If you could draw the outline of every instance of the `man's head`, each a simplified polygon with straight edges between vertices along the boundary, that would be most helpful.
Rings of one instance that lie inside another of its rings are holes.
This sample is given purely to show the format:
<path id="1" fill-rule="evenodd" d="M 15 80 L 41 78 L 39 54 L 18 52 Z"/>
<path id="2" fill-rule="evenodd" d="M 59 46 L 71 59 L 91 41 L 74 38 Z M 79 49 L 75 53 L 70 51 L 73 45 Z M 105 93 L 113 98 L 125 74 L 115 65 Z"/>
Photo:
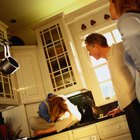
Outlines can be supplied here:
<path id="1" fill-rule="evenodd" d="M 93 33 L 89 35 L 88 35 L 85 40 L 87 50 L 89 51 L 90 56 L 92 56 L 96 59 L 99 60 L 97 59 L 104 58 L 104 53 L 106 52 L 102 51 L 106 49 L 104 48 L 108 48 L 107 40 L 106 39 L 103 35 L 97 33 Z"/>

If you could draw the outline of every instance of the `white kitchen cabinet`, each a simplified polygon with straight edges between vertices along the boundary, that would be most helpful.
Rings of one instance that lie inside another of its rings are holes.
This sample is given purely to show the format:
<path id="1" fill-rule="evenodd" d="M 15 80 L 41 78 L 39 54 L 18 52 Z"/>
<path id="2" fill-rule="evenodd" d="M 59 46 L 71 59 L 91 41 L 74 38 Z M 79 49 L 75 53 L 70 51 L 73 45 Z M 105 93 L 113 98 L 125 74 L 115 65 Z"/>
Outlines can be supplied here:
<path id="1" fill-rule="evenodd" d="M 93 125 L 90 125 L 79 128 L 72 130 L 73 140 L 100 140 L 97 129 L 95 124 L 91 124 Z"/>
<path id="2" fill-rule="evenodd" d="M 44 138 L 38 139 L 41 140 L 70 140 L 69 137 L 68 133 L 67 132 L 63 132 L 65 133 L 62 133 L 51 136 Z"/>
<path id="3" fill-rule="evenodd" d="M 0 104 L 2 104 L 1 107 L 2 110 L 4 106 L 2 105 L 17 105 L 19 100 L 18 101 L 17 91 L 15 90 L 17 86 L 17 84 L 15 78 L 15 74 L 11 75 L 7 75 L 2 73 L 1 71 L 0 74 Z M 2 22 L 0 20 L 0 37 L 6 39 L 7 39 L 7 27 L 8 29 L 7 25 L 6 25 Z M 4 57 L 4 49 L 1 45 L 0 48 L 0 62 Z M 0 39 L 1 42 L 3 40 L 1 39 Z"/>
<path id="4" fill-rule="evenodd" d="M 75 55 L 72 52 L 72 46 L 66 31 L 64 22 L 63 21 L 63 16 L 64 15 L 60 14 L 47 20 L 42 23 L 41 23 L 34 27 L 36 32 L 38 41 L 40 56 L 40 62 L 41 68 L 43 75 L 44 84 L 47 92 L 54 92 L 58 94 L 63 94 L 72 92 L 84 88 L 84 84 L 82 82 L 75 59 Z"/>
<path id="5" fill-rule="evenodd" d="M 17 91 L 20 93 L 21 101 L 21 102 L 25 104 L 30 103 L 41 101 L 45 99 L 45 95 L 44 88 L 42 80 L 42 75 L 41 77 L 40 69 L 38 61 L 38 53 L 36 49 L 36 46 L 15 46 L 17 47 L 12 47 L 13 53 L 14 58 L 17 60 L 20 65 L 20 68 L 16 73 L 18 83 L 18 87 Z"/>
<path id="6" fill-rule="evenodd" d="M 131 140 L 131 137 L 128 126 L 125 115 L 124 115 L 122 116 L 121 116 L 107 120 L 96 123 L 97 128 L 100 136 L 102 138 L 100 139 L 107 140 L 119 140 L 117 139 L 122 140 L 120 139 L 118 138 L 122 138 L 122 139 L 126 137 L 127 139 L 127 137 Z"/>

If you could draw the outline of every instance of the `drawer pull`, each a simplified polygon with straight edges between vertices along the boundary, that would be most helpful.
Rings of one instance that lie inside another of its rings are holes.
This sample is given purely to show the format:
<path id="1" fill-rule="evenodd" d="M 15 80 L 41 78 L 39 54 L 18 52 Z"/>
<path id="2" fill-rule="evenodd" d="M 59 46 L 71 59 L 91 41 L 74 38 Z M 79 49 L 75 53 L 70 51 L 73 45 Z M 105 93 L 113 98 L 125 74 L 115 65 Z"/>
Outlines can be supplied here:
<path id="1" fill-rule="evenodd" d="M 116 128 L 120 129 L 122 127 L 120 125 Z"/>
<path id="2" fill-rule="evenodd" d="M 96 136 L 91 136 L 90 140 L 96 140 Z"/>

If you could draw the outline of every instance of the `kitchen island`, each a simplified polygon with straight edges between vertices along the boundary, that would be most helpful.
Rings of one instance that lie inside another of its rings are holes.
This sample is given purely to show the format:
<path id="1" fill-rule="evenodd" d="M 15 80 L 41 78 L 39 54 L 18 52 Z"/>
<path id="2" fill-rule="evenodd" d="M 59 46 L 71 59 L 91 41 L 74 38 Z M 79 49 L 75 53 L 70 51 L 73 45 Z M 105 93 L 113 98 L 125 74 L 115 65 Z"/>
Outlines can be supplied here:
<path id="1" fill-rule="evenodd" d="M 61 133 L 65 140 L 89 140 L 88 138 L 90 137 L 90 140 L 92 139 L 93 138 L 97 138 L 92 140 L 104 139 L 109 138 L 109 140 L 111 140 L 110 137 L 119 137 L 118 139 L 116 138 L 115 140 L 119 140 L 127 138 L 127 140 L 131 140 L 131 136 L 129 130 L 125 116 L 125 114 L 126 113 L 122 112 L 117 115 L 117 116 L 113 118 L 110 116 L 104 116 L 97 119 L 91 122 L 85 123 L 80 124 L 80 123 L 77 124 L 58 133 L 56 132 L 41 135 L 29 138 L 27 139 L 30 140 L 39 140 L 37 139 L 44 140 L 59 140 L 56 138 L 60 137 L 61 135 Z M 109 129 L 112 130 L 109 132 L 105 132 Z M 122 137 L 122 138 L 120 137 L 121 135 Z M 62 140 L 63 138 L 61 138 L 61 139 Z M 58 135 L 59 133 L 59 136 Z"/>

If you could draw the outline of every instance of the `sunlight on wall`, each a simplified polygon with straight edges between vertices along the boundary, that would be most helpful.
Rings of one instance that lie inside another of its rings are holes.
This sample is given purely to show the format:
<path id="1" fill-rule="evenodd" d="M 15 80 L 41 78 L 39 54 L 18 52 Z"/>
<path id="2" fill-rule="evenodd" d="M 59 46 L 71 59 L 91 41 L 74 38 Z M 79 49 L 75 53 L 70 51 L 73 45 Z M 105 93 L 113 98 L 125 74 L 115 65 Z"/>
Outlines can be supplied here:
<path id="1" fill-rule="evenodd" d="M 89 4 L 95 2 L 93 1 L 98 1 L 96 0 L 58 0 L 53 2 L 51 1 L 50 3 L 48 2 L 47 8 L 45 4 L 43 7 L 41 7 L 42 11 L 41 10 L 40 14 L 46 13 L 44 18 L 47 17 L 54 15 L 58 13 L 63 12 L 66 14 L 67 14 L 76 10 Z M 40 15 L 41 18 L 43 15 Z M 43 5 L 39 5 L 41 6 Z"/>

